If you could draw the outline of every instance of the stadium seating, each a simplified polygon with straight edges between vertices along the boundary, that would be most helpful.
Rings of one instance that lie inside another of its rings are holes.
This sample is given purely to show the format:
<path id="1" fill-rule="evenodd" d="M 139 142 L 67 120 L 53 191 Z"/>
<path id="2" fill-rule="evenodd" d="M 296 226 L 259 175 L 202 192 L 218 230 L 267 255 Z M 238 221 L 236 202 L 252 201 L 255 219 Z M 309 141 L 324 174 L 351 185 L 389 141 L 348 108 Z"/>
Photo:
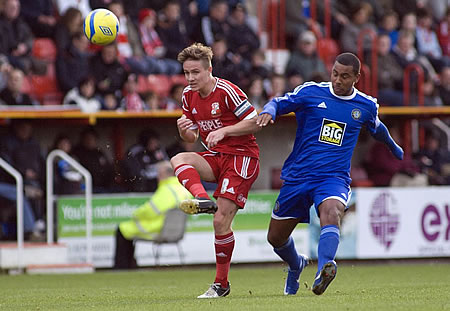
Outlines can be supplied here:
<path id="1" fill-rule="evenodd" d="M 148 79 L 148 84 L 150 91 L 152 91 L 160 95 L 161 96 L 167 96 L 169 93 L 171 86 L 170 78 L 166 75 L 150 75 L 146 78 Z"/>
<path id="2" fill-rule="evenodd" d="M 138 82 L 137 91 L 142 94 L 148 92 L 154 92 L 161 96 L 165 97 L 169 95 L 171 87 L 175 84 L 180 84 L 187 85 L 186 79 L 185 79 L 184 75 L 176 75 L 172 76 L 162 75 L 152 75 L 144 76 L 140 75 L 138 78 Z"/>
<path id="3" fill-rule="evenodd" d="M 37 58 L 43 60 L 54 62 L 56 58 L 57 52 L 56 46 L 52 39 L 48 38 L 38 38 L 34 40 L 34 41 L 32 49 L 32 55 Z"/>
<path id="4" fill-rule="evenodd" d="M 53 75 L 39 76 L 41 75 L 31 75 L 31 90 L 30 95 L 41 103 L 41 105 L 58 105 L 62 103 L 63 95 L 61 91 L 59 90 L 58 83 L 55 76 Z"/>
<path id="5" fill-rule="evenodd" d="M 177 84 L 181 84 L 186 86 L 187 84 L 187 83 L 186 79 L 184 75 L 173 75 L 175 76 L 171 76 L 170 79 L 172 85 Z"/>
<path id="6" fill-rule="evenodd" d="M 339 47 L 336 41 L 330 38 L 320 38 L 317 42 L 317 50 L 319 54 L 319 57 L 322 59 L 326 66 L 329 72 L 332 67 L 335 59 L 340 52 Z"/>

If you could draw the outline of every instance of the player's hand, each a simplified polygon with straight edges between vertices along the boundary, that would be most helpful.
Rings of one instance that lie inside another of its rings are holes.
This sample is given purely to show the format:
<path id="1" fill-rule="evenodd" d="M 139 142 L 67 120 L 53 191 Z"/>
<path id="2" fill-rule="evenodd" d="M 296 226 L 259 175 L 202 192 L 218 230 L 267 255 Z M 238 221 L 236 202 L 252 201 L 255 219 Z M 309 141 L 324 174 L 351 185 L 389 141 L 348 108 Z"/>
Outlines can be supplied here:
<path id="1" fill-rule="evenodd" d="M 262 113 L 264 114 L 260 114 L 257 118 L 256 124 L 260 126 L 261 127 L 263 127 L 269 124 L 269 121 L 272 125 L 274 122 L 271 115 L 268 113 Z"/>
<path id="2" fill-rule="evenodd" d="M 393 148 L 392 152 L 397 159 L 402 160 L 404 156 L 404 152 L 402 148 L 398 145 L 396 145 L 395 148 Z"/>
<path id="3" fill-rule="evenodd" d="M 225 134 L 223 128 L 210 132 L 208 135 L 206 139 L 206 141 L 208 148 L 212 148 L 216 146 L 221 140 L 225 138 Z"/>
<path id="4" fill-rule="evenodd" d="M 186 132 L 193 124 L 194 123 L 183 114 L 178 120 L 177 118 L 177 126 L 181 133 L 182 132 Z"/>

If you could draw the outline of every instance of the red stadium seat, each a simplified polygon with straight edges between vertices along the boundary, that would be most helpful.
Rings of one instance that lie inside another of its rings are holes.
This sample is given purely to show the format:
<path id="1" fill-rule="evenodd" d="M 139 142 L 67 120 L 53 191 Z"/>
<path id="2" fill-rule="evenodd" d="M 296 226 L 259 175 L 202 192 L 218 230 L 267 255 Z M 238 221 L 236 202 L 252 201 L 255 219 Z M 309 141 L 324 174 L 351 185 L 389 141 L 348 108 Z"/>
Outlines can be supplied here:
<path id="1" fill-rule="evenodd" d="M 170 77 L 171 83 L 172 85 L 176 84 L 180 84 L 186 86 L 187 84 L 187 83 L 186 79 L 184 75 L 175 75 Z"/>
<path id="2" fill-rule="evenodd" d="M 43 60 L 53 61 L 56 59 L 57 51 L 56 46 L 52 39 L 48 38 L 38 38 L 34 40 L 34 41 L 32 49 L 32 55 L 37 58 Z"/>
<path id="3" fill-rule="evenodd" d="M 319 56 L 324 62 L 328 70 L 330 66 L 330 64 L 332 68 L 332 66 L 337 55 L 339 55 L 339 47 L 335 40 L 334 40 L 330 38 L 320 38 L 317 42 L 317 49 Z"/>
<path id="4" fill-rule="evenodd" d="M 51 62 L 47 64 L 47 67 L 46 76 L 51 77 L 55 77 L 56 75 L 55 63 L 53 62 Z"/>
<path id="5" fill-rule="evenodd" d="M 36 100 L 40 101 L 42 105 L 55 104 L 61 104 L 62 102 L 63 94 L 59 89 L 57 81 L 55 76 L 49 76 L 31 75 L 31 94 Z"/>
<path id="6" fill-rule="evenodd" d="M 145 93 L 149 91 L 149 86 L 147 76 L 139 75 L 138 74 L 138 79 L 137 92 L 141 94 Z"/>
<path id="7" fill-rule="evenodd" d="M 168 96 L 171 87 L 171 83 L 170 78 L 166 75 L 150 75 L 147 77 L 147 81 L 149 88 L 149 90 L 154 92 L 161 96 Z"/>

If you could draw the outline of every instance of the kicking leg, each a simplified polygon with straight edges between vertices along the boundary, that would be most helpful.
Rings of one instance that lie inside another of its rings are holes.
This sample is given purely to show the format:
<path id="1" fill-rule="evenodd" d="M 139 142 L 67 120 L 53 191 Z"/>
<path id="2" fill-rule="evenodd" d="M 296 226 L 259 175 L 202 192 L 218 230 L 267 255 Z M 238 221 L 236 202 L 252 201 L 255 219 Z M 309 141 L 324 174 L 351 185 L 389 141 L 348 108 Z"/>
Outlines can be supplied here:
<path id="1" fill-rule="evenodd" d="M 274 252 L 289 265 L 288 274 L 286 281 L 284 292 L 285 295 L 293 295 L 297 293 L 299 286 L 299 278 L 302 271 L 309 263 L 309 258 L 304 255 L 298 254 L 291 234 L 298 223 L 298 219 L 277 220 L 272 218 L 269 226 L 268 237 L 268 241 L 274 248 Z"/>
<path id="2" fill-rule="evenodd" d="M 334 199 L 329 199 L 322 202 L 319 207 L 321 231 L 318 248 L 318 269 L 312 290 L 316 294 L 321 296 L 328 286 L 334 279 L 337 271 L 337 266 L 335 261 L 334 261 L 338 246 L 340 234 L 339 231 L 340 221 L 344 213 L 345 207 L 343 203 Z"/>
<path id="3" fill-rule="evenodd" d="M 208 213 L 215 213 L 217 209 L 216 203 L 210 199 L 206 191 L 201 182 L 201 179 L 212 182 L 215 181 L 215 177 L 209 164 L 203 157 L 196 153 L 192 152 L 184 152 L 178 154 L 171 159 L 171 164 L 180 183 L 196 198 L 183 201 L 180 205 L 180 209 L 189 214 Z"/>

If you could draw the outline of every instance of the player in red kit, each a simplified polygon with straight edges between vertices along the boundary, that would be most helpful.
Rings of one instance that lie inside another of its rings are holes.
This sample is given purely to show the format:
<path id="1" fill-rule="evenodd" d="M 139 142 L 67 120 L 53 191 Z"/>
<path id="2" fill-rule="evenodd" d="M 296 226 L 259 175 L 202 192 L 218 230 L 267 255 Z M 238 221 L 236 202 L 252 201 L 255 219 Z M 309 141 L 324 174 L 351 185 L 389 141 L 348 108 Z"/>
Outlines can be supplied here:
<path id="1" fill-rule="evenodd" d="M 215 233 L 216 277 L 214 282 L 207 291 L 197 298 L 214 298 L 226 296 L 230 293 L 228 274 L 235 242 L 231 224 L 239 208 L 244 208 L 248 193 L 259 172 L 259 149 L 253 134 L 261 128 L 256 123 L 257 113 L 253 106 L 248 102 L 246 94 L 235 85 L 228 81 L 213 76 L 211 62 L 213 54 L 211 48 L 195 42 L 178 54 L 178 61 L 183 64 L 184 73 L 189 85 L 184 90 L 182 100 L 183 115 L 177 121 L 178 132 L 185 142 L 195 142 L 199 135 L 208 151 L 201 152 L 185 152 L 177 154 L 170 161 L 179 180 L 192 194 L 196 198 L 181 202 L 180 207 L 187 214 L 208 213 L 214 214 L 213 224 Z M 215 202 L 211 200 L 200 181 L 217 182 L 217 188 L 214 193 Z"/>

